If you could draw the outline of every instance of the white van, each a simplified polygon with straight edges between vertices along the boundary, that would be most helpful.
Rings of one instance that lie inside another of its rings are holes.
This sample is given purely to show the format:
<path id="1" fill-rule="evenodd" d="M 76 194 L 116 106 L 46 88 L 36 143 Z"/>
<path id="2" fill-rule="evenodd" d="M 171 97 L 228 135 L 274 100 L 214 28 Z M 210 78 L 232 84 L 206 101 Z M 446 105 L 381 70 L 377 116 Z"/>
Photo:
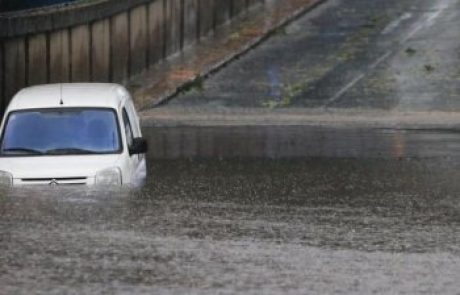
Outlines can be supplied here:
<path id="1" fill-rule="evenodd" d="M 60 84 L 37 86 L 21 90 L 11 101 L 6 111 L 1 125 L 0 150 L 0 185 L 7 186 L 42 185 L 101 185 L 105 186 L 138 185 L 146 179 L 146 161 L 147 143 L 142 137 L 139 120 L 130 95 L 124 87 L 116 84 L 103 84 L 83 83 L 81 84 Z"/>

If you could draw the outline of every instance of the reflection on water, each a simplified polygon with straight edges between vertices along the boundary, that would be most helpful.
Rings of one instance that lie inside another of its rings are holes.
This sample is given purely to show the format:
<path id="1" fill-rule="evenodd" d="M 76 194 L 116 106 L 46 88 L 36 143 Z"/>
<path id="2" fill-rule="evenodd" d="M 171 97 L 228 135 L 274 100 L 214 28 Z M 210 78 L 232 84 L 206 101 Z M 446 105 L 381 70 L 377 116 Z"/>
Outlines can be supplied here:
<path id="1" fill-rule="evenodd" d="M 263 158 L 278 159 L 324 157 L 342 158 L 346 157 L 361 158 L 416 158 L 460 156 L 460 133 L 450 130 L 427 130 L 368 127 L 357 128 L 344 126 L 221 126 L 217 127 L 175 127 L 147 128 L 143 131 L 149 140 L 150 158 L 162 159 L 213 158 Z"/>

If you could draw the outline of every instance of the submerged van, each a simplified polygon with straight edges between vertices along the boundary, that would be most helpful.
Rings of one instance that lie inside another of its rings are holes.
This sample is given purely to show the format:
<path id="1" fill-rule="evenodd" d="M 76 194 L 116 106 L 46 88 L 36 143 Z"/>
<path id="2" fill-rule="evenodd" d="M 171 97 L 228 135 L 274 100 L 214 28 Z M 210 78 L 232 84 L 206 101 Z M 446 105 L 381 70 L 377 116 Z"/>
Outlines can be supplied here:
<path id="1" fill-rule="evenodd" d="M 60 84 L 36 86 L 21 90 L 11 101 L 5 113 L 0 130 L 0 186 L 48 185 L 99 185 L 106 186 L 139 185 L 146 179 L 146 161 L 147 143 L 142 137 L 139 119 L 129 93 L 124 87 L 116 84 L 103 84 L 85 83 L 83 84 Z"/>

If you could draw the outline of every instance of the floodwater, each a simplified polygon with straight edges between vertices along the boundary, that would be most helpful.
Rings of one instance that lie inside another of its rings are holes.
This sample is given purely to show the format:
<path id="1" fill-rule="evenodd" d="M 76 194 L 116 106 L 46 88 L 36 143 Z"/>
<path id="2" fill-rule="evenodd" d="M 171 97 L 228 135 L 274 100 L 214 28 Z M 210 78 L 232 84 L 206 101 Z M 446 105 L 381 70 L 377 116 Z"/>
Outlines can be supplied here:
<path id="1" fill-rule="evenodd" d="M 296 152 L 290 158 L 287 152 L 278 157 L 253 157 L 235 154 L 208 155 L 195 152 L 173 157 L 162 157 L 160 153 L 152 152 L 149 162 L 149 178 L 145 188 L 104 191 L 59 188 L 55 189 L 2 191 L 0 198 L 0 294 L 80 294 L 84 293 L 111 294 L 234 294 L 308 294 L 368 293 L 391 294 L 456 294 L 460 286 L 458 275 L 460 268 L 460 181 L 460 157 L 454 151 L 455 133 L 438 131 L 418 136 L 408 131 L 399 133 L 399 142 L 409 142 L 408 146 L 432 146 L 421 153 L 394 154 L 388 151 L 393 145 L 379 144 L 379 131 L 351 131 L 346 145 L 343 137 L 324 136 L 332 130 L 324 130 L 323 139 L 318 144 L 329 146 L 319 156 L 312 153 L 300 155 Z M 313 133 L 299 127 L 272 129 L 269 146 L 265 130 L 254 127 L 250 137 L 253 142 L 264 141 L 257 148 L 271 147 L 280 139 L 284 142 L 303 142 Z M 217 130 L 199 128 L 188 133 L 205 134 L 209 141 L 199 140 L 201 148 L 194 151 L 211 150 L 206 144 L 217 144 L 222 132 L 228 135 L 227 143 L 238 141 L 239 129 Z M 145 130 L 152 144 L 155 138 L 168 138 L 173 129 L 160 129 Z M 359 147 L 360 154 L 339 153 L 352 146 Z M 182 151 L 195 146 L 189 138 Z M 178 142 L 165 140 L 172 145 L 162 148 L 171 149 Z M 308 149 L 319 150 L 312 141 Z"/>

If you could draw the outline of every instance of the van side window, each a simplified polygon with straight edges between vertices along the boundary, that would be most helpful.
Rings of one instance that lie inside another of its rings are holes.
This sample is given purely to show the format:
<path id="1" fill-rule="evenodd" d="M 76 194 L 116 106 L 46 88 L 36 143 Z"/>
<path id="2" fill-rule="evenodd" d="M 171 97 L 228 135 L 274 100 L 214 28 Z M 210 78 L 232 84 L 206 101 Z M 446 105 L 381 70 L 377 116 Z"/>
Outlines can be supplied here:
<path id="1" fill-rule="evenodd" d="M 133 133 L 130 121 L 125 108 L 123 108 L 123 115 L 122 113 L 125 130 L 125 133 L 127 141 L 128 146 L 131 146 L 133 143 Z"/>
<path id="2" fill-rule="evenodd" d="M 134 107 L 134 106 L 131 101 L 128 100 L 126 103 L 125 107 L 129 118 L 132 123 L 131 128 L 132 126 L 133 136 L 133 137 L 137 137 L 141 135 L 139 123 L 139 118 Z"/>

